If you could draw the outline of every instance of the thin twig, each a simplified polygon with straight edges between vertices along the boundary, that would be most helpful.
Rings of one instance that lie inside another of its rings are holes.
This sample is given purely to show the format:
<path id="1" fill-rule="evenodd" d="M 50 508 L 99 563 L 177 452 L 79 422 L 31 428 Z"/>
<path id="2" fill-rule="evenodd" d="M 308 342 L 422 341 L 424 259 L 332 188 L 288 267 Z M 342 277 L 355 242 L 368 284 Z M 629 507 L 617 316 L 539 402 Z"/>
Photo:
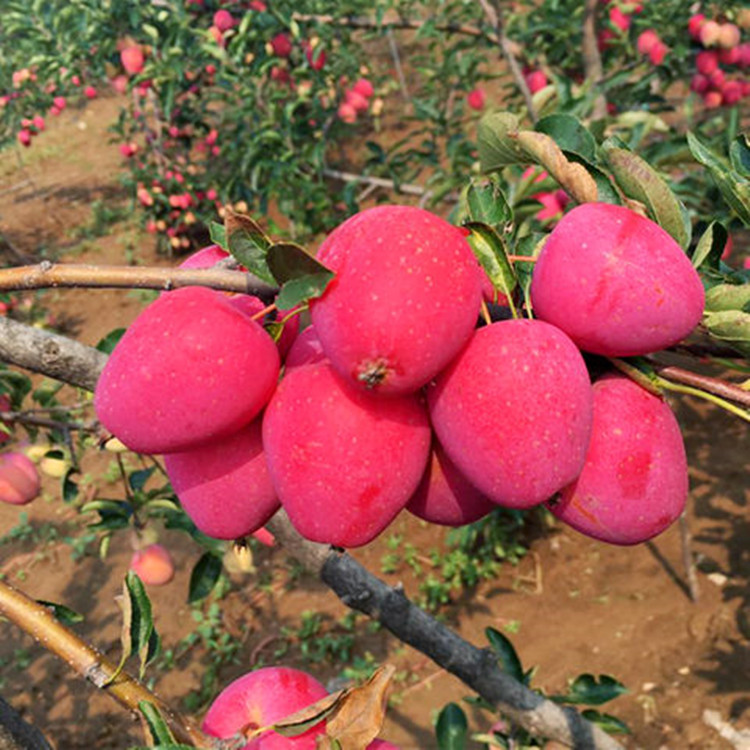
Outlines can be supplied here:
<path id="1" fill-rule="evenodd" d="M 696 373 L 679 367 L 654 365 L 654 368 L 659 375 L 669 381 L 695 387 L 707 392 L 720 396 L 728 400 L 750 407 L 750 391 L 721 379 Z"/>
<path id="2" fill-rule="evenodd" d="M 331 169 L 326 169 L 322 171 L 324 176 L 350 183 L 358 183 L 394 191 L 400 193 L 417 196 L 424 198 L 425 194 L 429 197 L 433 194 L 431 189 L 425 188 L 421 186 L 412 184 L 397 184 L 394 180 L 383 178 L 347 172 Z M 458 193 L 447 193 L 442 199 L 447 202 L 456 202 L 460 199 Z"/>
<path id="3" fill-rule="evenodd" d="M 387 28 L 386 35 L 396 71 L 403 97 L 407 102 L 411 103 L 411 98 L 407 86 L 406 81 L 401 63 L 399 52 L 392 26 Z"/>
<path id="4" fill-rule="evenodd" d="M 697 578 L 695 562 L 692 552 L 692 541 L 687 510 L 684 510 L 679 518 L 679 526 L 682 554 L 687 583 L 688 593 L 691 601 L 697 602 L 699 595 L 699 586 Z"/>
<path id="5" fill-rule="evenodd" d="M 601 88 L 601 82 L 603 78 L 603 67 L 598 45 L 596 29 L 596 11 L 598 4 L 598 0 L 585 0 L 582 31 L 583 37 L 582 47 L 583 51 L 583 62 L 585 79 L 596 94 L 593 107 L 592 115 L 594 119 L 601 119 L 607 115 L 607 103 Z"/>
<path id="6" fill-rule="evenodd" d="M 142 684 L 122 671 L 113 681 L 116 665 L 83 641 L 59 622 L 49 608 L 33 600 L 4 581 L 0 580 L 0 611 L 5 617 L 30 635 L 47 649 L 62 659 L 75 671 L 96 687 L 106 692 L 128 710 L 136 712 L 141 701 L 153 703 L 163 716 L 178 741 L 200 748 L 210 748 L 210 741 L 191 720 L 173 711 Z"/>
<path id="7" fill-rule="evenodd" d="M 4 411 L 0 411 L 0 422 L 9 423 L 15 423 L 44 428 L 95 433 L 99 431 L 98 423 L 92 422 L 88 424 L 47 419 L 35 416 L 26 412 Z"/>

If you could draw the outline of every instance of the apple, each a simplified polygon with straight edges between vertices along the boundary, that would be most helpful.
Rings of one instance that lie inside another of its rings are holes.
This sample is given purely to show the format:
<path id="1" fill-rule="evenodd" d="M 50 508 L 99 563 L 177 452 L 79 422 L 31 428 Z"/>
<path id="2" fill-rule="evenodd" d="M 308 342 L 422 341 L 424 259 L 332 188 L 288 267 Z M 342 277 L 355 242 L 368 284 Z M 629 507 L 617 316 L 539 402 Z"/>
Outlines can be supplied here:
<path id="1" fill-rule="evenodd" d="M 351 383 L 379 394 L 395 395 L 415 392 L 439 372 L 460 350 L 470 337 L 477 320 L 481 299 L 481 278 L 477 261 L 463 233 L 439 217 L 423 209 L 408 206 L 382 205 L 358 213 L 343 223 L 326 238 L 318 253 L 319 260 L 337 274 L 321 297 L 310 301 L 311 319 L 324 350 L 337 371 Z"/>
<path id="2" fill-rule="evenodd" d="M 576 207 L 563 217 L 548 237 L 535 264 L 531 286 L 531 298 L 535 315 L 565 331 L 582 350 L 611 357 L 642 355 L 669 347 L 688 335 L 700 321 L 704 305 L 703 285 L 686 254 L 672 237 L 657 224 L 627 208 L 605 203 L 586 203 Z"/>
<path id="3" fill-rule="evenodd" d="M 27 505 L 39 495 L 41 489 L 39 476 L 35 465 L 25 454 L 17 452 L 0 454 L 0 501 L 15 505 Z"/>
<path id="4" fill-rule="evenodd" d="M 237 309 L 225 294 L 201 287 L 185 287 L 161 296 L 141 312 L 114 349 L 98 381 L 94 401 L 96 412 L 102 424 L 132 450 L 144 453 L 180 452 L 231 434 L 250 423 L 266 404 L 276 385 L 280 363 L 277 347 L 262 326 Z"/>
<path id="5" fill-rule="evenodd" d="M 583 466 L 592 422 L 592 394 L 588 373 L 582 356 L 571 340 L 559 328 L 539 320 L 518 319 L 497 322 L 477 330 L 461 352 L 427 389 L 431 422 L 442 447 L 466 479 L 494 503 L 513 508 L 528 508 L 543 502 L 577 477 Z"/>
<path id="6" fill-rule="evenodd" d="M 121 49 L 120 56 L 121 63 L 126 72 L 131 75 L 136 75 L 142 72 L 144 65 L 144 55 L 142 49 L 138 46 L 128 46 Z"/>
<path id="7" fill-rule="evenodd" d="M 232 434 L 187 451 L 167 454 L 164 458 L 167 474 L 184 510 L 200 531 L 211 537 L 219 539 L 239 539 L 252 533 L 264 526 L 280 506 L 270 478 L 263 449 L 261 419 L 256 419 L 247 426 Z"/>
<path id="8" fill-rule="evenodd" d="M 167 549 L 159 544 L 151 544 L 135 552 L 132 557 L 130 567 L 146 585 L 160 586 L 170 582 L 174 576 L 174 564 L 171 556 Z"/>
<path id="9" fill-rule="evenodd" d="M 385 399 L 375 397 L 343 380 L 326 361 L 287 369 L 263 416 L 263 443 L 273 485 L 293 525 L 307 539 L 348 548 L 365 545 L 385 529 L 406 504 L 418 485 L 426 466 L 430 447 L 430 428 L 424 403 L 414 394 L 395 396 Z"/>
<path id="10" fill-rule="evenodd" d="M 480 111 L 484 109 L 486 101 L 485 93 L 483 89 L 479 88 L 474 88 L 467 96 L 467 103 L 469 107 L 475 110 Z"/>
<path id="11" fill-rule="evenodd" d="M 614 544 L 627 545 L 641 543 L 659 534 L 678 518 L 685 506 L 688 489 L 687 463 L 683 441 L 677 421 L 670 408 L 662 398 L 649 392 L 622 374 L 606 375 L 594 384 L 594 415 L 592 435 L 583 470 L 578 478 L 547 505 L 555 516 L 587 536 Z"/>

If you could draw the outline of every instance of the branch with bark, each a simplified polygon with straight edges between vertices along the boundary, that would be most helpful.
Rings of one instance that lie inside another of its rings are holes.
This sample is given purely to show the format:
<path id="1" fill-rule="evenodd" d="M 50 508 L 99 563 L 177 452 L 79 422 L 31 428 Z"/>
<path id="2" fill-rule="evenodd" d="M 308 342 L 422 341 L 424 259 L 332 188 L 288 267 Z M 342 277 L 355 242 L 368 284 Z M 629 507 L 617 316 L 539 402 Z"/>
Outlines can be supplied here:
<path id="1" fill-rule="evenodd" d="M 572 709 L 564 708 L 540 695 L 503 672 L 491 650 L 476 647 L 414 605 L 398 587 L 391 587 L 368 571 L 345 552 L 306 540 L 298 534 L 282 511 L 269 522 L 268 527 L 288 552 L 333 590 L 343 603 L 379 621 L 399 639 L 427 655 L 528 731 L 582 750 L 617 750 L 621 744 Z M 60 380 L 93 389 L 108 357 L 104 353 L 66 338 L 10 321 L 13 325 L 13 347 L 8 347 L 0 327 L 0 358 L 10 364 L 25 367 Z M 65 643 L 71 636 L 60 633 L 60 626 L 48 612 L 37 621 L 31 600 L 24 602 L 3 585 L 0 589 L 0 612 L 34 635 L 47 647 L 61 638 Z M 72 667 L 89 678 L 90 666 L 103 664 L 93 650 L 79 659 L 71 659 L 60 653 Z M 114 696 L 129 708 L 135 710 L 138 704 L 132 696 L 141 694 L 134 686 Z M 57 352 L 55 360 L 33 355 L 51 348 Z M 89 368 L 88 376 L 83 378 L 81 370 L 84 365 Z"/>

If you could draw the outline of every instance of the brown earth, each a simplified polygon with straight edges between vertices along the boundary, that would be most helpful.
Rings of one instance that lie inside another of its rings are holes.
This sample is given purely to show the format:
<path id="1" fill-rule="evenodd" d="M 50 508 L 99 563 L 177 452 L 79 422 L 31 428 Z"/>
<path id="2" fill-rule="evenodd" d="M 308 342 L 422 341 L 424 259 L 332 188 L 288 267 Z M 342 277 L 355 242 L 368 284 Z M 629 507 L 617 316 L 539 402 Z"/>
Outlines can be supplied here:
<path id="1" fill-rule="evenodd" d="M 701 596 L 695 604 L 687 597 L 679 529 L 674 526 L 653 543 L 627 549 L 605 546 L 556 525 L 533 540 L 529 555 L 474 591 L 459 592 L 441 614 L 471 642 L 484 644 L 484 629 L 490 625 L 510 635 L 525 666 L 539 665 L 533 684 L 549 693 L 564 691 L 567 680 L 583 672 L 614 675 L 630 692 L 603 708 L 633 729 L 625 747 L 709 750 L 734 747 L 704 722 L 703 711 L 713 710 L 737 730 L 750 729 L 750 495 L 746 481 L 750 461 L 747 424 L 686 397 L 674 403 L 684 431 L 691 470 L 689 517 Z M 82 111 L 66 113 L 17 161 L 12 151 L 4 152 L 0 172 L 0 231 L 22 252 L 34 258 L 59 256 L 78 262 L 167 264 L 168 260 L 155 255 L 152 238 L 137 231 L 133 219 L 120 223 L 106 236 L 80 242 L 74 230 L 90 223 L 92 202 L 128 205 L 116 182 L 120 156 L 105 134 L 119 107 L 117 100 L 100 100 Z M 106 560 L 99 560 L 95 543 L 76 561 L 73 540 L 85 534 L 75 510 L 62 504 L 58 480 L 45 479 L 43 497 L 25 510 L 0 506 L 0 537 L 23 528 L 22 513 L 28 513 L 27 538 L 5 539 L 0 546 L 0 571 L 33 597 L 63 603 L 86 616 L 75 631 L 116 659 L 119 654 L 119 611 L 115 602 L 132 549 L 127 534 L 116 535 Z M 324 682 L 337 677 L 349 662 L 330 660 L 310 665 L 301 651 L 326 635 L 344 633 L 336 623 L 347 611 L 321 584 L 302 579 L 290 583 L 290 567 L 282 550 L 262 551 L 256 557 L 257 573 L 233 577 L 234 585 L 220 605 L 224 631 L 241 644 L 236 663 L 221 669 L 218 682 L 222 686 L 254 664 L 284 661 L 311 671 Z M 45 733 L 56 749 L 124 748 L 143 743 L 137 722 L 11 625 L 0 625 L 0 693 Z M 380 632 L 373 633 L 360 621 L 353 655 L 396 664 L 399 672 L 383 736 L 404 748 L 436 748 L 431 724 L 442 705 L 470 694 L 467 688 L 418 653 Z M 144 304 L 145 295 L 116 291 L 60 290 L 44 293 L 43 303 L 82 342 L 93 344 L 113 328 L 126 324 Z M 190 572 L 201 551 L 181 533 L 160 530 L 160 540 L 170 548 L 178 564 L 173 583 L 150 590 L 164 649 L 172 649 L 198 627 L 186 599 Z M 201 676 L 225 647 L 217 630 L 212 648 L 188 644 L 172 669 L 149 672 L 160 696 L 179 707 L 200 685 Z M 428 551 L 443 544 L 444 532 L 403 515 L 392 528 L 419 551 L 423 574 L 417 577 L 407 565 L 385 578 L 414 593 L 429 567 Z M 85 459 L 85 487 L 104 482 L 103 496 L 122 497 L 119 484 L 102 479 L 111 457 L 98 455 Z M 385 537 L 355 555 L 376 573 L 390 548 Z M 308 642 L 298 634 L 303 611 L 323 614 L 326 628 Z M 476 731 L 485 731 L 493 719 L 464 704 Z M 273 655 L 286 641 L 291 647 L 283 658 Z"/>

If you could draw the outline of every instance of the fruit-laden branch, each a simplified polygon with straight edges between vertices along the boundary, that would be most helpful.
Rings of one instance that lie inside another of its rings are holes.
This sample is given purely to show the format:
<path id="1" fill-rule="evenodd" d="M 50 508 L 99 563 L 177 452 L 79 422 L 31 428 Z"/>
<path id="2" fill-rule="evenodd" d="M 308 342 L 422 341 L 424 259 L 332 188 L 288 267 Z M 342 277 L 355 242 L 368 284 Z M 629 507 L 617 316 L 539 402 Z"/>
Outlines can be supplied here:
<path id="1" fill-rule="evenodd" d="M 365 569 L 349 555 L 304 539 L 294 529 L 282 511 L 267 526 L 291 555 L 297 558 L 313 573 L 319 576 L 347 606 L 365 613 L 382 623 L 398 638 L 427 655 L 489 701 L 496 705 L 521 726 L 539 735 L 566 743 L 582 750 L 615 750 L 622 746 L 602 730 L 586 721 L 575 711 L 563 708 L 534 692 L 502 671 L 489 650 L 477 648 L 428 615 L 408 600 L 402 591 L 390 587 Z M 39 350 L 39 340 L 53 335 L 17 323 L 16 336 L 20 345 Z M 90 349 L 92 376 L 89 381 L 91 389 L 107 358 L 104 353 Z M 60 338 L 78 352 L 82 345 L 61 337 L 54 337 L 56 345 L 61 348 Z M 69 380 L 58 367 L 54 373 L 45 373 L 64 381 Z M 44 373 L 44 362 L 40 360 L 33 369 Z M 8 360 L 10 364 L 21 364 L 14 360 Z M 47 637 L 41 641 L 46 644 L 50 642 Z"/>
<path id="2" fill-rule="evenodd" d="M 113 680 L 117 667 L 60 623 L 49 608 L 31 599 L 4 581 L 0 581 L 0 613 L 62 659 L 73 669 L 98 688 L 104 690 L 122 705 L 130 710 L 137 711 L 139 702 L 144 701 L 154 704 L 159 710 L 178 742 L 189 743 L 196 747 L 210 747 L 208 738 L 188 719 L 174 712 L 139 682 L 122 672 Z"/>
<path id="3" fill-rule="evenodd" d="M 205 286 L 219 290 L 253 295 L 266 299 L 271 298 L 277 290 L 246 273 L 218 268 L 194 269 L 123 266 L 92 266 L 80 264 L 53 264 L 47 260 L 37 265 L 16 267 L 0 270 L 0 291 L 10 291 L 67 287 L 108 288 L 139 288 L 165 291 L 187 286 Z"/>

